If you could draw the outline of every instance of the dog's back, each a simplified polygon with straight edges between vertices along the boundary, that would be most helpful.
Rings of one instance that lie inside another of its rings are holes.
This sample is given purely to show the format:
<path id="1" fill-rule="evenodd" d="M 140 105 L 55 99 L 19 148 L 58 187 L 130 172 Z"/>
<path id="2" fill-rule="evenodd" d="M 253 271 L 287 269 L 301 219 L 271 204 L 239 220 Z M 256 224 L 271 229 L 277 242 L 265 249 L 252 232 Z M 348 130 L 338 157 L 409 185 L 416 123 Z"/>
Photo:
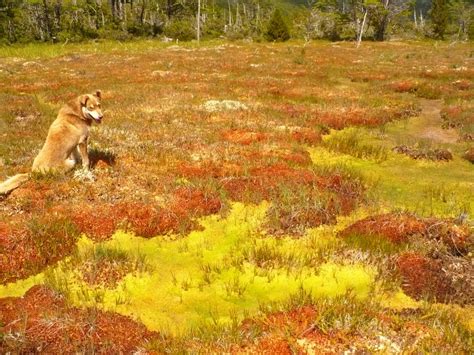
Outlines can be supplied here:
<path id="1" fill-rule="evenodd" d="M 78 145 L 87 140 L 92 120 L 85 118 L 81 108 L 81 97 L 79 97 L 69 102 L 61 108 L 56 119 L 50 126 L 46 140 L 41 150 L 33 162 L 32 171 L 46 172 L 53 169 L 59 171 L 68 171 L 74 167 L 75 161 L 71 159 L 71 155 Z"/>

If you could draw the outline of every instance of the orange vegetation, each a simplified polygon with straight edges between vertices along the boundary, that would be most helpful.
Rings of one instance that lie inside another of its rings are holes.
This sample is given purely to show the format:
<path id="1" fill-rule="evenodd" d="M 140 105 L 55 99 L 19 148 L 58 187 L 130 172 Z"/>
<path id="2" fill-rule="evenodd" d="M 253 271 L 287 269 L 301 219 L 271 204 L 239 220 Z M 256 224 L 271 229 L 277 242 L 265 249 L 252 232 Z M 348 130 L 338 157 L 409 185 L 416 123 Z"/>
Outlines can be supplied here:
<path id="1" fill-rule="evenodd" d="M 248 145 L 268 139 L 268 135 L 264 133 L 260 132 L 256 132 L 234 129 L 230 130 L 226 130 L 222 132 L 222 138 L 226 141 L 230 142 L 244 145 Z"/>
<path id="2" fill-rule="evenodd" d="M 148 331 L 145 326 L 134 321 L 127 317 L 114 313 L 100 311 L 96 309 L 85 310 L 67 306 L 64 298 L 48 288 L 41 286 L 34 286 L 22 298 L 8 298 L 0 299 L 0 331 L 2 335 L 2 351 L 9 352 L 9 351 L 25 353 L 75 353 L 80 349 L 85 352 L 104 353 L 129 353 L 136 352 L 145 345 L 147 341 L 158 335 L 156 333 Z"/>
<path id="3" fill-rule="evenodd" d="M 34 219 L 28 222 L 23 220 L 21 223 L 14 224 L 0 223 L 0 283 L 4 283 L 9 282 L 29 276 L 43 270 L 46 266 L 51 265 L 62 259 L 66 255 L 70 254 L 74 250 L 78 232 L 73 224 L 68 220 L 62 217 L 53 217 L 51 220 L 44 217 L 41 219 Z"/>
<path id="4" fill-rule="evenodd" d="M 257 353 L 260 354 L 280 354 L 309 353 L 326 354 L 341 353 L 351 345 L 351 342 L 359 337 L 354 334 L 346 334 L 336 331 L 324 332 L 317 326 L 318 312 L 313 306 L 304 306 L 287 311 L 271 313 L 260 319 L 255 319 L 245 320 L 241 327 L 243 334 L 251 334 L 251 341 L 245 340 L 242 345 L 232 347 L 232 353 L 243 354 Z M 259 331 L 260 335 L 255 338 L 255 328 Z"/>
<path id="5" fill-rule="evenodd" d="M 221 205 L 219 198 L 212 194 L 207 194 L 197 189 L 181 188 L 176 190 L 169 205 L 165 207 L 161 207 L 155 204 L 150 204 L 139 202 L 121 202 L 114 205 L 110 204 L 104 205 L 96 212 L 93 207 L 86 207 L 74 214 L 72 218 L 80 231 L 98 240 L 106 239 L 112 235 L 114 231 L 120 228 L 132 231 L 139 236 L 147 238 L 170 233 L 183 233 L 188 232 L 196 226 L 192 219 L 219 212 Z"/>
<path id="6" fill-rule="evenodd" d="M 405 292 L 416 299 L 430 298 L 442 302 L 447 301 L 452 292 L 452 287 L 450 279 L 446 275 L 443 269 L 441 262 L 412 252 L 407 252 L 397 257 L 397 266 L 402 278 L 402 286 Z"/>
<path id="7" fill-rule="evenodd" d="M 455 224 L 453 221 L 445 219 L 427 218 L 420 218 L 410 214 L 402 214 L 391 213 L 381 215 L 368 217 L 353 224 L 339 234 L 344 237 L 352 235 L 361 235 L 373 238 L 382 238 L 396 244 L 408 242 L 411 236 L 418 236 L 424 238 L 441 241 L 447 245 L 455 253 L 461 253 L 466 251 L 469 245 L 472 245 L 472 236 L 467 226 Z"/>

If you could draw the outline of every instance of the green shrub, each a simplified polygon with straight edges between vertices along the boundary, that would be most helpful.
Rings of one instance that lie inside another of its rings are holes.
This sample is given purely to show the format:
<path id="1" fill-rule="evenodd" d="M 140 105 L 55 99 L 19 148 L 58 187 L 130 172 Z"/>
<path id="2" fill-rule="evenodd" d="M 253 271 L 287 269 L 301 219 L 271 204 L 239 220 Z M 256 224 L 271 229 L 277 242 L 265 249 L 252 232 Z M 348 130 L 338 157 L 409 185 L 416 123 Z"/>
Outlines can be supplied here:
<path id="1" fill-rule="evenodd" d="M 467 30 L 468 38 L 469 40 L 474 41 L 474 11 L 473 11 L 470 17 L 470 18 Z"/>
<path id="2" fill-rule="evenodd" d="M 141 24 L 137 22 L 135 22 L 127 25 L 127 32 L 133 35 L 134 36 L 154 36 L 160 33 L 159 28 L 149 24 Z"/>
<path id="3" fill-rule="evenodd" d="M 449 9 L 447 0 L 432 0 L 432 7 L 430 12 L 432 24 L 432 28 L 435 36 L 441 39 L 444 39 L 444 35 L 446 31 L 449 21 Z"/>
<path id="4" fill-rule="evenodd" d="M 192 21 L 189 19 L 182 19 L 180 20 L 175 20 L 170 22 L 166 25 L 164 30 L 164 34 L 168 37 L 182 41 L 189 41 L 195 38 L 196 36 Z"/>
<path id="5" fill-rule="evenodd" d="M 272 41 L 287 41 L 290 37 L 289 28 L 282 16 L 280 10 L 276 9 L 271 18 L 266 32 L 266 36 L 267 40 Z"/>

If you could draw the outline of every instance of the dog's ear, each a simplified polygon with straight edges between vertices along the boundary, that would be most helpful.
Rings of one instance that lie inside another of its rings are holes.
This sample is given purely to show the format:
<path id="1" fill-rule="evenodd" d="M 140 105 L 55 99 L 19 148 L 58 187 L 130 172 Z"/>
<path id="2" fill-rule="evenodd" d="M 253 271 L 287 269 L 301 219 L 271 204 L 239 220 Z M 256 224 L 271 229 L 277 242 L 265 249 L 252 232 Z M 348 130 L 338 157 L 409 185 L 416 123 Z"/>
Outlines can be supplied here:
<path id="1" fill-rule="evenodd" d="M 99 98 L 100 100 L 101 98 L 101 91 L 99 90 L 97 90 L 95 94 L 95 96 Z"/>
<path id="2" fill-rule="evenodd" d="M 80 98 L 80 102 L 82 106 L 86 106 L 88 99 L 89 101 L 89 96 L 87 95 L 82 95 Z"/>

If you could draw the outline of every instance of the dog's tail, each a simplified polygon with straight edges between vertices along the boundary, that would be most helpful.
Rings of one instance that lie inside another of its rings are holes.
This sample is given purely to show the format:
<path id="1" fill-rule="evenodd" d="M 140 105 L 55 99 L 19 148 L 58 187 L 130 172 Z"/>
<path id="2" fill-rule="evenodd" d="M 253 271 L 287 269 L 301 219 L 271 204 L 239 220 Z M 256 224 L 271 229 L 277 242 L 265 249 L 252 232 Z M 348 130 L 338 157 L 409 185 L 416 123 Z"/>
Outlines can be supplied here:
<path id="1" fill-rule="evenodd" d="M 8 194 L 13 190 L 17 188 L 29 179 L 29 174 L 18 174 L 12 177 L 11 177 L 4 182 L 0 184 L 0 195 L 4 195 Z"/>

